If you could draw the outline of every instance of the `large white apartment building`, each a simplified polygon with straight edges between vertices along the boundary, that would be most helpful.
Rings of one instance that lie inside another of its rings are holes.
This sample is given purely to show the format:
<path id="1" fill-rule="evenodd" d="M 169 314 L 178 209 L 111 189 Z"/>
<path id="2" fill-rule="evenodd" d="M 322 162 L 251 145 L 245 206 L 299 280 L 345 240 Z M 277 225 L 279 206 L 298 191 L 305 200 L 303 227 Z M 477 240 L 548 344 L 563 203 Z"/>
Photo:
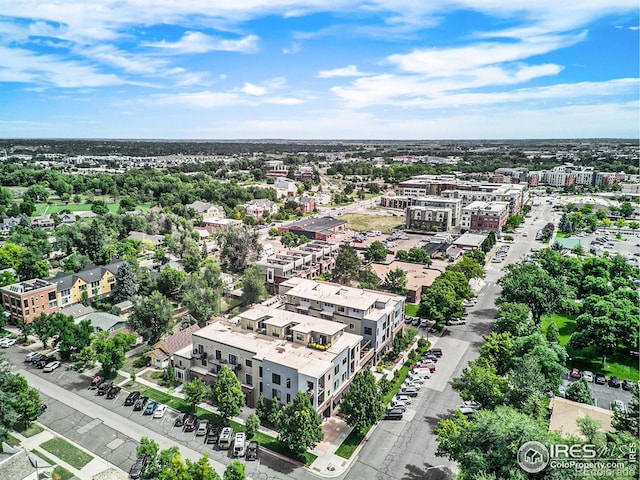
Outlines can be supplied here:
<path id="1" fill-rule="evenodd" d="M 363 362 L 372 358 L 376 364 L 391 346 L 394 337 L 403 329 L 405 297 L 386 293 L 344 286 L 326 282 L 321 282 L 297 278 L 292 278 L 280 284 L 279 289 L 283 306 L 286 310 L 334 321 L 346 325 L 346 332 L 363 336 Z"/>
<path id="2" fill-rule="evenodd" d="M 228 365 L 238 376 L 249 407 L 255 407 L 261 392 L 267 401 L 276 400 L 282 404 L 290 403 L 298 391 L 307 392 L 316 410 L 326 416 L 332 415 L 342 396 L 355 374 L 362 366 L 361 352 L 362 336 L 348 332 L 348 325 L 263 305 L 258 305 L 240 314 L 234 323 L 220 320 L 192 333 L 192 345 L 174 354 L 174 366 L 177 379 L 184 382 L 199 376 L 208 384 L 215 383 L 220 367 Z"/>

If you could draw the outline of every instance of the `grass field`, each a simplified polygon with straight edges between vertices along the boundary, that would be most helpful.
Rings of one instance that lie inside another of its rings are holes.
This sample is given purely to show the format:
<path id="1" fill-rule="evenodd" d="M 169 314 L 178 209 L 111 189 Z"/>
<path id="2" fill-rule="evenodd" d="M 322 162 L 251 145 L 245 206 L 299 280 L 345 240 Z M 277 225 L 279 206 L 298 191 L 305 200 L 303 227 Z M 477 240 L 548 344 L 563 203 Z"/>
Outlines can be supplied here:
<path id="1" fill-rule="evenodd" d="M 307 451 L 301 458 L 296 456 L 281 442 L 275 438 L 258 431 L 253 439 L 258 441 L 260 445 L 268 449 L 279 453 L 308 465 L 309 465 L 318 457 Z M 152 388 L 147 388 L 141 394 L 161 403 L 165 404 L 174 409 L 183 412 L 187 412 L 191 411 L 190 406 L 186 401 L 163 392 Z M 218 415 L 202 408 L 198 407 L 195 412 L 199 419 L 208 419 L 211 423 L 218 424 L 223 424 L 222 418 Z M 244 431 L 244 425 L 238 423 L 230 420 L 228 423 L 236 432 Z"/>
<path id="2" fill-rule="evenodd" d="M 555 323 L 559 331 L 560 343 L 567 348 L 568 355 L 571 359 L 569 363 L 568 367 L 591 371 L 595 374 L 601 373 L 606 376 L 615 375 L 622 379 L 628 379 L 636 382 L 640 377 L 640 372 L 638 368 L 638 359 L 635 357 L 620 355 L 615 355 L 608 357 L 604 370 L 601 366 L 601 358 L 596 353 L 595 345 L 586 349 L 576 350 L 567 345 L 571 335 L 576 330 L 576 324 L 575 317 L 558 314 L 554 315 L 543 317 L 541 324 L 542 331 L 546 333 L 547 329 L 551 322 Z"/>
<path id="3" fill-rule="evenodd" d="M 348 228 L 357 231 L 367 231 L 378 230 L 383 233 L 390 233 L 392 229 L 400 227 L 403 223 L 401 218 L 385 215 L 370 215 L 351 213 L 347 213 L 338 218 L 342 220 L 346 221 Z"/>
<path id="4" fill-rule="evenodd" d="M 39 445 L 45 450 L 77 469 L 81 469 L 89 463 L 94 457 L 76 447 L 60 437 L 55 437 Z"/>
<path id="5" fill-rule="evenodd" d="M 72 213 L 79 212 L 91 211 L 92 204 L 82 203 L 73 203 L 65 204 L 60 203 L 60 204 L 36 204 L 37 215 L 49 215 L 54 213 L 58 213 L 66 209 L 70 210 Z M 119 202 L 114 203 L 107 203 L 107 207 L 110 212 L 115 213 L 119 210 Z M 146 212 L 151 207 L 151 203 L 146 203 L 135 206 L 139 211 Z"/>
<path id="6" fill-rule="evenodd" d="M 58 480 L 69 480 L 74 477 L 73 473 L 58 465 L 58 466 L 55 467 L 53 471 L 54 475 L 57 475 Z"/>
<path id="7" fill-rule="evenodd" d="M 29 438 L 35 435 L 44 431 L 44 428 L 34 423 L 30 423 L 29 425 L 16 425 L 15 429 L 21 434 L 25 437 Z"/>
<path id="8" fill-rule="evenodd" d="M 405 303 L 404 313 L 406 317 L 407 316 L 416 317 L 419 308 L 419 304 L 409 304 Z"/>

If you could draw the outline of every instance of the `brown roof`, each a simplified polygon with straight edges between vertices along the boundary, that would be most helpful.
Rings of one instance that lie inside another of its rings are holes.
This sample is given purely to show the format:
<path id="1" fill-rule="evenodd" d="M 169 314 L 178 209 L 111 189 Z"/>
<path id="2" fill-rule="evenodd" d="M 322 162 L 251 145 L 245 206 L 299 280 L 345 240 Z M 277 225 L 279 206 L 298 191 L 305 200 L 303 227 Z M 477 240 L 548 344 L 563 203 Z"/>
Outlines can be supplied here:
<path id="1" fill-rule="evenodd" d="M 587 416 L 600 422 L 604 431 L 612 432 L 615 431 L 611 424 L 613 412 L 603 408 L 576 402 L 561 397 L 555 396 L 552 402 L 552 412 L 549 427 L 550 431 L 558 431 L 566 435 L 571 434 L 583 437 L 577 425 L 576 420 L 581 417 Z"/>
<path id="2" fill-rule="evenodd" d="M 191 344 L 192 342 L 191 334 L 201 328 L 196 323 L 187 328 L 172 335 L 162 340 L 153 346 L 154 348 L 162 350 L 165 354 L 170 355 L 183 348 Z"/>
<path id="3" fill-rule="evenodd" d="M 169 359 L 169 356 L 162 350 L 158 348 L 157 348 L 147 354 L 157 359 L 158 360 L 163 361 Z"/>

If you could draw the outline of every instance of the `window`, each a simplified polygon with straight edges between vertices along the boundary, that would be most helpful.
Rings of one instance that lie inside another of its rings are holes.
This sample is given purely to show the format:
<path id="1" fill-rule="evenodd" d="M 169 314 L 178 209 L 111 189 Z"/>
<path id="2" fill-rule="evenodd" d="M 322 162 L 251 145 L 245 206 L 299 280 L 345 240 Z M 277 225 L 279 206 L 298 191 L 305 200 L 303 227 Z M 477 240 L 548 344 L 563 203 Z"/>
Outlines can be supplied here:
<path id="1" fill-rule="evenodd" d="M 221 360 L 222 357 L 221 356 L 222 352 L 220 350 L 216 350 L 215 353 L 215 359 L 217 360 Z"/>
<path id="2" fill-rule="evenodd" d="M 296 340 L 300 341 L 304 341 L 304 334 L 300 333 L 296 333 Z"/>
<path id="3" fill-rule="evenodd" d="M 280 401 L 281 399 L 281 391 L 277 389 L 272 389 L 272 400 L 276 400 Z"/>
<path id="4" fill-rule="evenodd" d="M 291 395 L 292 394 L 288 393 L 286 395 L 286 401 L 287 403 L 291 403 Z"/>
<path id="5" fill-rule="evenodd" d="M 350 330 L 354 330 L 355 329 L 355 325 L 353 323 L 349 323 L 349 328 Z"/>
<path id="6" fill-rule="evenodd" d="M 229 364 L 232 365 L 237 365 L 238 361 L 238 359 L 236 355 L 230 353 L 229 356 Z"/>
<path id="7" fill-rule="evenodd" d="M 286 388 L 291 388 L 291 380 L 290 378 L 286 378 Z"/>
<path id="8" fill-rule="evenodd" d="M 245 362 L 245 366 L 250 367 L 252 367 L 252 360 L 246 359 Z"/>
<path id="9" fill-rule="evenodd" d="M 245 384 L 251 386 L 253 385 L 253 381 L 252 376 L 251 374 L 246 374 L 245 377 Z"/>
<path id="10" fill-rule="evenodd" d="M 262 378 L 263 376 L 263 367 L 261 366 L 259 366 L 259 377 Z"/>
<path id="11" fill-rule="evenodd" d="M 201 361 L 201 365 L 203 366 L 207 366 L 207 362 L 206 358 L 203 358 Z"/>
<path id="12" fill-rule="evenodd" d="M 280 336 L 280 328 L 276 327 L 272 327 L 271 334 L 274 338 L 275 337 L 279 338 Z"/>
<path id="13" fill-rule="evenodd" d="M 372 328 L 370 327 L 364 327 L 364 335 L 372 335 Z"/>
<path id="14" fill-rule="evenodd" d="M 246 326 L 247 329 L 250 330 L 254 330 L 254 322 L 250 321 L 247 321 Z"/>
<path id="15" fill-rule="evenodd" d="M 334 370 L 334 374 L 336 375 L 338 374 L 340 369 L 340 365 L 336 365 Z"/>
<path id="16" fill-rule="evenodd" d="M 278 374 L 272 373 L 272 383 L 277 384 L 275 385 L 280 385 L 281 383 L 281 376 Z"/>
<path id="17" fill-rule="evenodd" d="M 338 306 L 337 309 L 338 312 L 342 312 L 343 314 L 345 312 L 345 308 L 342 306 Z"/>
<path id="18" fill-rule="evenodd" d="M 345 356 L 342 361 L 342 364 L 345 365 L 347 361 L 347 357 Z"/>

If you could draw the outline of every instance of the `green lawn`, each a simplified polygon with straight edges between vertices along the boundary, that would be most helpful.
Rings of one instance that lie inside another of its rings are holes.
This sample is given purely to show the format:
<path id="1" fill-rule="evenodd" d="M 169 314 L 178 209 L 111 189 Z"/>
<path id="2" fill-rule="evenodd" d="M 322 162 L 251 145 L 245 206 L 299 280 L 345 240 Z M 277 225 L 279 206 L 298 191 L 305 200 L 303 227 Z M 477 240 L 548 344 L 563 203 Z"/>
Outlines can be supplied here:
<path id="1" fill-rule="evenodd" d="M 58 465 L 54 469 L 52 474 L 57 475 L 58 480 L 69 480 L 74 477 L 73 473 Z"/>
<path id="2" fill-rule="evenodd" d="M 72 212 L 91 211 L 92 204 L 84 203 L 73 203 L 65 204 L 59 203 L 61 204 L 36 204 L 36 210 L 38 215 L 44 215 L 45 213 L 49 215 L 54 213 L 58 213 L 66 209 L 70 210 Z M 115 213 L 119 210 L 119 201 L 114 203 L 107 203 L 107 207 L 110 212 Z M 151 207 L 151 203 L 145 203 L 136 206 L 136 209 L 145 212 Z"/>
<path id="3" fill-rule="evenodd" d="M 31 437 L 40 433 L 45 430 L 44 428 L 34 423 L 31 423 L 27 425 L 16 425 L 15 429 L 21 434 L 25 437 Z"/>
<path id="4" fill-rule="evenodd" d="M 417 313 L 419 308 L 419 304 L 411 304 L 405 303 L 405 307 L 404 312 L 405 316 L 417 317 Z"/>
<path id="5" fill-rule="evenodd" d="M 309 465 L 318 457 L 306 451 L 302 458 L 295 455 L 281 442 L 275 438 L 260 432 L 258 432 L 254 438 L 258 441 L 260 445 L 270 450 L 277 452 L 301 462 L 307 465 Z M 148 388 L 142 392 L 142 395 L 147 396 L 151 399 L 167 405 L 176 410 L 183 412 L 191 411 L 188 403 L 182 399 L 173 396 L 161 391 L 152 388 Z M 204 409 L 198 407 L 195 413 L 200 419 L 208 419 L 211 423 L 223 425 L 223 420 L 219 415 Z M 244 425 L 238 423 L 230 420 L 228 423 L 235 431 L 244 431 Z"/>
<path id="6" fill-rule="evenodd" d="M 543 317 L 541 324 L 541 330 L 545 333 L 552 320 L 558 328 L 560 337 L 560 343 L 566 347 L 570 359 L 568 367 L 591 371 L 595 374 L 601 373 L 606 376 L 615 375 L 622 379 L 630 379 L 636 383 L 640 377 L 640 372 L 638 368 L 638 359 L 635 357 L 617 354 L 607 358 L 605 369 L 601 368 L 601 357 L 597 356 L 595 346 L 579 350 L 575 350 L 567 345 L 571 335 L 576 330 L 576 324 L 575 317 L 559 314 Z"/>
<path id="7" fill-rule="evenodd" d="M 32 452 L 45 462 L 52 466 L 56 464 L 56 462 L 47 456 L 39 450 L 33 448 Z"/>
<path id="8" fill-rule="evenodd" d="M 79 449 L 67 441 L 60 437 L 55 437 L 39 445 L 45 450 L 72 466 L 78 469 L 81 469 L 89 463 L 94 457 L 91 455 Z"/>
<path id="9" fill-rule="evenodd" d="M 9 445 L 12 446 L 18 446 L 22 443 L 18 439 L 10 434 L 7 434 L 5 439 L 3 441 Z"/>

